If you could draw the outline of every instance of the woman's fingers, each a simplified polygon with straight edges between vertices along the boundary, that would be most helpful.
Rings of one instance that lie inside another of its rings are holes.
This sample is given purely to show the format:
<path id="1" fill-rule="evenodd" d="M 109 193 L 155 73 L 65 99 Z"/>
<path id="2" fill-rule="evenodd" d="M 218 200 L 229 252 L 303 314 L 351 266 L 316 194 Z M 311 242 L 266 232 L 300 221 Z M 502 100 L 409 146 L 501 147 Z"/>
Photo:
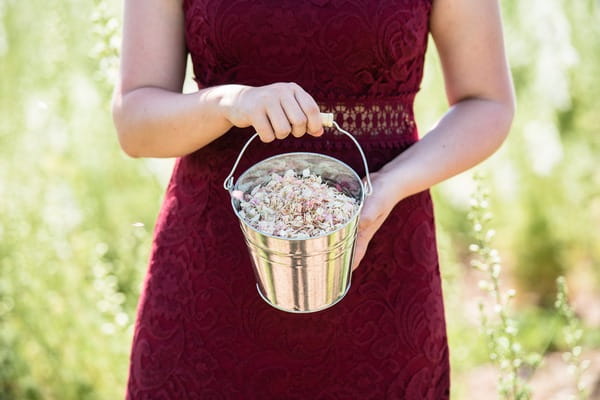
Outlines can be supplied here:
<path id="1" fill-rule="evenodd" d="M 287 96 L 281 99 L 281 105 L 286 115 L 288 120 L 291 124 L 291 132 L 294 137 L 300 137 L 304 135 L 307 131 L 307 124 L 308 120 L 306 116 L 302 110 L 300 106 L 293 95 Z"/>
<path id="2" fill-rule="evenodd" d="M 355 250 L 353 265 L 353 270 L 357 268 L 364 257 L 367 251 L 370 242 L 382 225 L 396 203 L 390 203 L 390 199 L 394 196 L 389 192 L 386 193 L 385 188 L 390 186 L 384 184 L 386 177 L 382 172 L 372 172 L 371 175 L 372 184 L 376 186 L 372 195 L 365 199 L 360 215 Z"/>
<path id="3" fill-rule="evenodd" d="M 266 112 L 271 125 L 273 131 L 277 139 L 284 139 L 293 131 L 287 117 L 278 101 L 277 103 L 269 105 Z"/>
<path id="4" fill-rule="evenodd" d="M 323 132 L 323 127 L 319 107 L 313 98 L 299 86 L 294 84 L 295 86 L 294 95 L 297 102 L 300 106 L 307 119 L 307 125 L 306 132 L 313 136 L 320 136 Z"/>
<path id="5" fill-rule="evenodd" d="M 260 87 L 244 87 L 226 101 L 227 117 L 234 126 L 245 127 L 253 125 L 263 142 L 269 142 L 275 139 L 285 139 L 290 133 L 296 137 L 300 137 L 307 133 L 313 136 L 320 136 L 323 132 L 323 127 L 319 107 L 313 98 L 296 83 L 277 83 Z"/>
<path id="6" fill-rule="evenodd" d="M 270 122 L 265 113 L 257 113 L 254 117 L 254 119 L 252 124 L 256 130 L 262 142 L 268 143 L 273 141 L 276 137 Z"/>
<path id="7" fill-rule="evenodd" d="M 360 264 L 366 253 L 366 250 L 368 243 L 365 243 L 364 237 L 359 234 L 357 236 L 353 261 L 352 268 L 353 271 L 357 269 Z"/>

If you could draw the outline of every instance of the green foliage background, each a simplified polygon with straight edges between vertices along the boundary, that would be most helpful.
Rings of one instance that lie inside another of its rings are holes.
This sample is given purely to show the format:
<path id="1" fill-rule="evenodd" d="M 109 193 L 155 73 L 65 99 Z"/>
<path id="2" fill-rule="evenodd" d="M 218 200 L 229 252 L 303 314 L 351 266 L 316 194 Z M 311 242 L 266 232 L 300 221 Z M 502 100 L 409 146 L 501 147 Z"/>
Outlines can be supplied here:
<path id="1" fill-rule="evenodd" d="M 112 125 L 109 104 L 119 39 L 121 4 L 115 0 L 88 2 L 65 0 L 60 2 L 1 0 L 0 13 L 0 399 L 113 399 L 123 397 L 135 308 L 148 257 L 153 225 L 169 172 L 169 161 L 129 159 L 120 151 Z M 519 109 L 512 134 L 501 151 L 481 167 L 487 172 L 499 247 L 523 301 L 524 341 L 534 343 L 553 341 L 532 320 L 546 326 L 555 319 L 548 306 L 553 301 L 555 276 L 586 270 L 598 286 L 600 279 L 600 169 L 596 166 L 600 150 L 599 120 L 596 94 L 600 92 L 600 6 L 598 1 L 534 0 L 507 0 L 503 1 L 507 47 L 518 96 Z M 435 192 L 450 338 L 455 374 L 485 360 L 485 351 L 453 300 L 466 270 L 470 230 L 466 216 L 472 184 L 467 174 L 435 188 Z M 422 132 L 432 125 L 446 108 L 439 64 L 434 51 L 429 51 L 423 88 L 416 105 Z M 474 345 L 464 345 L 465 334 L 473 338 Z"/>

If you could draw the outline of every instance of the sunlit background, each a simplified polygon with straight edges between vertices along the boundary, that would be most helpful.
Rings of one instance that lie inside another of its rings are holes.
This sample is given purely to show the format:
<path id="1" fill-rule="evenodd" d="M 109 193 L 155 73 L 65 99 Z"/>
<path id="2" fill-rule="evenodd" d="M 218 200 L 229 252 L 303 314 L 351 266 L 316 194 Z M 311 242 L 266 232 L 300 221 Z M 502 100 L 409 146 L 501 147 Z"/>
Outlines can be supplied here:
<path id="1" fill-rule="evenodd" d="M 173 160 L 129 159 L 119 149 L 109 112 L 120 40 L 121 1 L 83 1 L 0 0 L 0 399 L 114 399 L 123 398 L 135 308 L 146 265 L 153 226 Z M 510 139 L 496 155 L 476 169 L 477 180 L 471 171 L 434 188 L 453 377 L 453 399 L 600 399 L 600 88 L 600 3 L 596 0 L 504 0 L 505 38 L 518 96 L 518 111 Z M 417 98 L 416 110 L 422 133 L 433 125 L 446 108 L 441 71 L 434 47 L 430 45 L 422 91 Z M 565 276 L 569 300 L 556 309 L 558 276 Z"/>

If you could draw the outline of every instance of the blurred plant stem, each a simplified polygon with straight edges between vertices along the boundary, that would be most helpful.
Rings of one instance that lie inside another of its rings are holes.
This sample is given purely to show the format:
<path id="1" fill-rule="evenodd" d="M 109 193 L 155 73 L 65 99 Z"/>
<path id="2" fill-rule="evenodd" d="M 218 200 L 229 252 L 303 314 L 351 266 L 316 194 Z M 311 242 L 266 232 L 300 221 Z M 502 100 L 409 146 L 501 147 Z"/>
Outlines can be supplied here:
<path id="1" fill-rule="evenodd" d="M 589 398 L 589 393 L 583 381 L 583 375 L 590 365 L 590 360 L 581 360 L 583 330 L 580 322 L 568 301 L 568 291 L 565 278 L 561 276 L 557 280 L 557 296 L 555 304 L 558 314 L 565 320 L 565 325 L 562 330 L 565 342 L 569 350 L 563 353 L 563 360 L 567 363 L 569 373 L 574 374 L 576 392 L 576 396 L 571 396 L 570 399 L 577 400 L 585 400 Z"/>
<path id="2" fill-rule="evenodd" d="M 531 399 L 531 391 L 521 373 L 524 367 L 537 368 L 541 359 L 539 354 L 525 354 L 520 344 L 517 340 L 518 328 L 516 321 L 509 315 L 509 302 L 515 295 L 515 290 L 511 289 L 503 292 L 501 288 L 501 260 L 497 250 L 491 246 L 495 231 L 488 227 L 493 215 L 489 210 L 489 190 L 484 187 L 482 174 L 475 174 L 476 189 L 471 199 L 470 210 L 468 217 L 473 227 L 473 242 L 470 246 L 470 251 L 475 255 L 472 261 L 472 266 L 487 275 L 479 282 L 480 288 L 488 294 L 490 302 L 486 303 L 480 300 L 479 307 L 482 328 L 486 337 L 490 360 L 499 368 L 500 372 L 498 383 L 498 391 L 502 399 L 513 400 L 524 400 Z"/>

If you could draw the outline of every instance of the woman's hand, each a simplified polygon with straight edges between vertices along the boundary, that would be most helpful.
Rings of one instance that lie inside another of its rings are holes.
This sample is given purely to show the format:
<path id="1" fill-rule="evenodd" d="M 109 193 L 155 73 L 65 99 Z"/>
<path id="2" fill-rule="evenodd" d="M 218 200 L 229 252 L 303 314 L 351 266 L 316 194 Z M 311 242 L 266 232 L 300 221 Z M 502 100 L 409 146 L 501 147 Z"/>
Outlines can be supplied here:
<path id="1" fill-rule="evenodd" d="M 399 199 L 393 184 L 388 175 L 382 172 L 370 173 L 371 180 L 373 187 L 373 192 L 370 196 L 366 197 L 360 216 L 353 263 L 352 268 L 354 271 L 358 267 L 366 252 L 369 243 L 376 232 L 381 226 Z"/>
<path id="2" fill-rule="evenodd" d="M 224 96 L 222 103 L 225 109 L 225 116 L 234 126 L 243 127 L 254 126 L 262 142 L 270 142 L 276 139 L 285 139 L 290 133 L 295 137 L 300 137 L 307 133 L 313 136 L 320 136 L 323 132 L 323 128 L 318 105 L 312 97 L 298 85 L 294 83 L 276 83 L 267 86 L 255 87 L 235 85 L 238 90 L 230 91 L 228 96 Z"/>

